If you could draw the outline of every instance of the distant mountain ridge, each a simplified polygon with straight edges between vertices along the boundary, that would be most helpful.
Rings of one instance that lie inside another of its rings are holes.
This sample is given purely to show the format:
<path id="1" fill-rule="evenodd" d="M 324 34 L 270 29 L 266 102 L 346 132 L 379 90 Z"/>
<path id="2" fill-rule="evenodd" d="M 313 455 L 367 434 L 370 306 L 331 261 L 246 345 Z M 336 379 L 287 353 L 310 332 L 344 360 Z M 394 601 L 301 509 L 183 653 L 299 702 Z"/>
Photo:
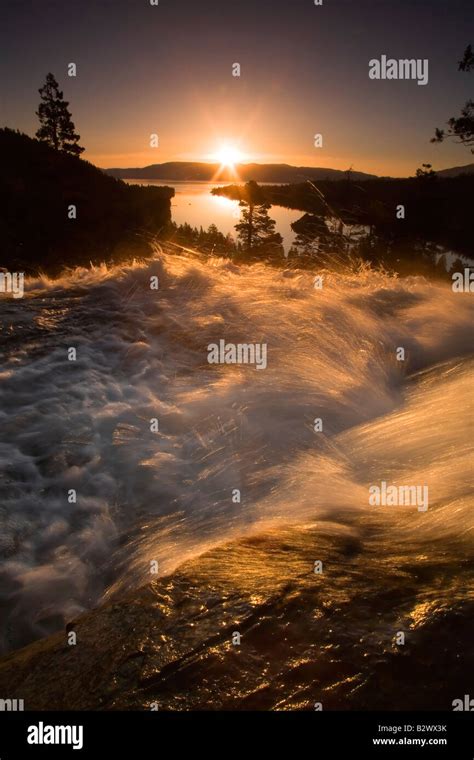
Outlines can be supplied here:
<path id="1" fill-rule="evenodd" d="M 453 167 L 446 169 L 435 172 L 440 176 L 443 177 L 454 177 L 458 176 L 462 174 L 474 174 L 474 163 L 466 165 Z"/>
<path id="2" fill-rule="evenodd" d="M 108 174 L 116 178 L 125 179 L 148 179 L 186 181 L 198 181 L 235 182 L 237 178 L 232 170 L 222 169 L 220 163 L 194 162 L 168 162 L 161 164 L 155 164 L 140 168 L 113 168 L 103 170 Z M 237 165 L 238 181 L 247 181 L 251 179 L 260 182 L 283 183 L 295 183 L 307 180 L 344 179 L 348 173 L 344 171 L 329 168 L 309 167 L 296 167 L 286 164 L 265 164 L 252 163 Z M 350 176 L 355 180 L 375 179 L 376 175 L 353 171 Z"/>
<path id="3" fill-rule="evenodd" d="M 131 179 L 181 181 L 204 181 L 220 183 L 225 182 L 245 182 L 252 179 L 258 182 L 281 183 L 296 183 L 308 180 L 338 180 L 347 178 L 347 171 L 318 167 L 293 166 L 286 164 L 263 164 L 253 163 L 237 165 L 238 179 L 230 169 L 221 169 L 220 163 L 194 162 L 182 162 L 178 161 L 151 165 L 140 168 L 112 168 L 104 170 L 107 174 L 120 179 Z M 474 174 L 474 164 L 469 164 L 437 171 L 438 176 L 447 178 L 457 176 L 461 174 Z M 359 181 L 381 178 L 376 175 L 351 170 L 351 179 Z"/>

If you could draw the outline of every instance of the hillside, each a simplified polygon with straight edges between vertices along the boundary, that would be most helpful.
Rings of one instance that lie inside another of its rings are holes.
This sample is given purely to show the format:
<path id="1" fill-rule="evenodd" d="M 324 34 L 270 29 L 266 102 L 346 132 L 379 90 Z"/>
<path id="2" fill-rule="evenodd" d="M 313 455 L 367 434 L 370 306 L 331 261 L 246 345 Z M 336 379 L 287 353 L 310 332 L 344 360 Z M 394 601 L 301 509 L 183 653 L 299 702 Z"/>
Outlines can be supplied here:
<path id="1" fill-rule="evenodd" d="M 228 169 L 222 169 L 219 163 L 189 162 L 169 162 L 160 164 L 154 164 L 140 168 L 113 168 L 104 170 L 107 174 L 116 178 L 127 179 L 193 181 L 207 181 L 230 182 L 235 181 L 236 177 L 234 172 Z M 281 183 L 296 183 L 308 180 L 329 181 L 347 179 L 347 172 L 334 169 L 319 167 L 292 166 L 287 164 L 266 164 L 250 163 L 237 165 L 236 169 L 240 181 L 244 182 L 252 179 L 258 182 Z M 474 170 L 474 164 L 470 164 L 437 171 L 438 176 L 444 178 L 450 178 L 465 174 L 472 174 Z M 351 171 L 351 180 L 361 181 L 379 178 L 375 175 L 356 171 Z"/>
<path id="2" fill-rule="evenodd" d="M 217 163 L 189 162 L 168 162 L 161 164 L 155 164 L 141 168 L 113 168 L 104 170 L 111 176 L 123 179 L 154 179 L 184 181 L 212 181 L 217 177 L 219 181 L 230 181 L 235 180 L 235 174 L 232 170 L 226 169 L 221 170 L 221 165 Z M 346 172 L 333 169 L 309 167 L 296 167 L 285 164 L 266 164 L 250 163 L 237 165 L 236 170 L 241 181 L 246 181 L 252 179 L 258 182 L 300 182 L 308 179 L 317 180 L 334 180 L 346 178 Z M 377 178 L 373 175 L 354 171 L 351 178 L 359 180 Z"/>
<path id="3" fill-rule="evenodd" d="M 30 272 L 40 270 L 54 271 L 66 266 L 116 260 L 125 252 L 145 255 L 150 251 L 146 237 L 157 233 L 170 219 L 170 199 L 175 194 L 172 188 L 149 188 L 133 187 L 106 175 L 99 169 L 84 160 L 60 153 L 24 134 L 7 129 L 0 129 L 0 163 L 2 170 L 0 181 L 0 234 L 2 242 L 2 256 L 1 265 L 12 270 Z M 73 204 L 76 208 L 76 219 L 69 218 L 69 208 Z"/>
<path id="4" fill-rule="evenodd" d="M 437 172 L 438 176 L 446 178 L 456 177 L 465 174 L 474 174 L 474 163 L 473 163 L 462 166 L 459 166 L 441 170 Z"/>

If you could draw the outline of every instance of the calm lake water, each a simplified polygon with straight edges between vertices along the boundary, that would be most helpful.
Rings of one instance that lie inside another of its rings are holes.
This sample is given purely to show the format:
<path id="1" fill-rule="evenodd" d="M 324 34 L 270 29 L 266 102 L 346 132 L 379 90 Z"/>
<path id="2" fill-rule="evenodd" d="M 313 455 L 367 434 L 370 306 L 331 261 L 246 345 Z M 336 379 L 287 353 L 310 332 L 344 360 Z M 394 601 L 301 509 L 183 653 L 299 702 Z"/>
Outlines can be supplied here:
<path id="1" fill-rule="evenodd" d="M 235 231 L 234 227 L 240 219 L 240 209 L 237 201 L 233 201 L 223 196 L 213 196 L 210 191 L 218 185 L 214 183 L 202 182 L 180 182 L 156 180 L 126 180 L 130 184 L 162 186 L 170 186 L 175 188 L 175 196 L 172 200 L 172 220 L 178 224 L 188 223 L 194 227 L 207 229 L 211 224 L 215 224 L 219 230 L 225 234 L 230 233 L 235 237 Z M 286 251 L 290 248 L 295 237 L 290 225 L 304 214 L 300 211 L 288 209 L 277 206 L 271 206 L 270 215 L 276 222 L 276 231 L 282 235 L 284 247 Z"/>

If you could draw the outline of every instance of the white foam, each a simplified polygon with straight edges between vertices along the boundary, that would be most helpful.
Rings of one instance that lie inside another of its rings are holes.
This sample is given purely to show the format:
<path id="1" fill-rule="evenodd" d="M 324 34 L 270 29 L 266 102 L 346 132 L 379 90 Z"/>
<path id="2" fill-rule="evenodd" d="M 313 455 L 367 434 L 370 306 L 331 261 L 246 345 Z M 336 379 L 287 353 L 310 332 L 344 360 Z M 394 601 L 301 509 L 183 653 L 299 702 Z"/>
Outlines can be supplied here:
<path id="1" fill-rule="evenodd" d="M 356 273 L 324 274 L 323 290 L 313 288 L 314 273 L 281 271 L 261 265 L 239 267 L 225 260 L 201 261 L 198 257 L 163 253 L 154 262 L 111 268 L 77 269 L 55 282 L 45 277 L 27 281 L 23 301 L 2 303 L 6 351 L 0 379 L 1 554 L 0 595 L 4 609 L 2 639 L 4 650 L 45 634 L 115 592 L 148 582 L 150 559 L 158 559 L 162 574 L 209 546 L 273 520 L 303 520 L 324 512 L 342 523 L 344 510 L 365 509 L 370 478 L 413 476 L 430 481 L 434 507 L 445 510 L 443 517 L 417 533 L 420 542 L 427 528 L 447 536 L 464 534 L 473 525 L 466 483 L 469 392 L 467 358 L 472 349 L 472 296 L 453 293 L 449 285 L 431 283 L 422 278 L 398 279 L 364 269 Z M 222 338 L 236 343 L 267 342 L 268 368 L 258 373 L 253 366 L 209 366 L 206 345 Z M 417 383 L 406 382 L 409 373 L 446 362 Z M 399 531 L 409 531 L 421 517 L 404 509 Z M 314 418 L 323 417 L 325 434 L 313 433 Z M 398 346 L 406 347 L 407 361 L 396 362 L 395 353 Z M 159 275 L 160 291 L 149 289 L 150 276 Z M 77 347 L 77 362 L 66 360 L 69 346 Z M 158 417 L 160 433 L 150 433 L 149 420 Z M 67 503 L 68 489 L 77 489 L 77 504 Z M 232 503 L 232 489 L 241 489 L 242 503 Z"/>

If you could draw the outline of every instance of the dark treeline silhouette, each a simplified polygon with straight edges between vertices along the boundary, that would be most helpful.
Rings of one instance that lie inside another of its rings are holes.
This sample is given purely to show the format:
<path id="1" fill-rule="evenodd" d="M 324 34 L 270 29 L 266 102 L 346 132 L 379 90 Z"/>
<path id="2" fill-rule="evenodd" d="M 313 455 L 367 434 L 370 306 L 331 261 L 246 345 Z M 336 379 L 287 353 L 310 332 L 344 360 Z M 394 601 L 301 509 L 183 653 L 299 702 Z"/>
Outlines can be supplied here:
<path id="1" fill-rule="evenodd" d="M 12 270 L 30 272 L 41 270 L 55 273 L 65 266 L 115 261 L 134 255 L 147 255 L 152 251 L 148 241 L 170 223 L 170 199 L 175 194 L 172 188 L 130 186 L 105 174 L 90 163 L 68 153 L 56 150 L 45 143 L 9 129 L 0 129 L 0 238 L 2 242 L 2 258 L 0 264 Z M 71 218 L 69 210 L 72 205 L 76 207 L 76 218 Z"/>
<path id="2" fill-rule="evenodd" d="M 230 234 L 226 235 L 219 231 L 216 225 L 212 224 L 205 231 L 202 226 L 198 228 L 186 223 L 181 225 L 171 222 L 164 230 L 162 236 L 164 240 L 186 247 L 190 247 L 206 254 L 227 256 L 233 255 L 238 251 L 238 247 L 233 238 Z"/>
<path id="3" fill-rule="evenodd" d="M 359 235 L 359 247 L 363 254 L 373 260 L 394 263 L 401 257 L 415 263 L 421 251 L 438 252 L 437 245 L 472 258 L 473 227 L 472 200 L 474 193 L 474 175 L 466 175 L 441 179 L 426 165 L 416 177 L 405 179 L 380 179 L 363 182 L 337 181 L 263 186 L 262 191 L 268 203 L 299 210 L 312 216 L 312 225 L 323 225 L 329 220 L 339 220 L 344 226 L 365 227 L 365 240 Z M 212 192 L 240 201 L 244 191 L 243 186 L 231 185 L 226 187 L 216 188 Z M 329 236 L 340 233 L 336 224 L 336 233 L 327 230 L 321 241 L 329 245 Z M 397 218 L 397 209 L 404 206 L 404 218 Z"/>
<path id="4" fill-rule="evenodd" d="M 410 240 L 392 240 L 374 233 L 373 229 L 360 225 L 345 224 L 338 218 L 324 218 L 314 215 L 306 214 L 291 225 L 297 234 L 289 253 L 289 265 L 300 267 L 317 265 L 332 268 L 352 266 L 361 261 L 404 275 L 411 274 L 421 274 L 431 277 L 449 278 L 453 272 L 463 272 L 467 263 L 458 257 L 454 259 L 439 247 L 426 241 Z"/>

